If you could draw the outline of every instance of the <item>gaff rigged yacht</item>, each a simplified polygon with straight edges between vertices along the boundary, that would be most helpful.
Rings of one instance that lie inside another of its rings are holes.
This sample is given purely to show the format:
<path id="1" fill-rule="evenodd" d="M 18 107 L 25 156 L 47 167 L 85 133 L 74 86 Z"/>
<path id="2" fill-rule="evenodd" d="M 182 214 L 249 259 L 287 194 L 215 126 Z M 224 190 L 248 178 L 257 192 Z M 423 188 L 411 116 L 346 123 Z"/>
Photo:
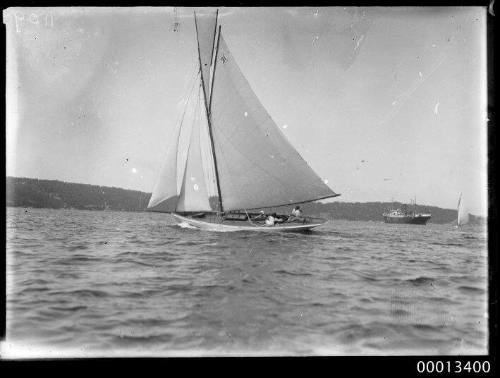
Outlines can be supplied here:
<path id="1" fill-rule="evenodd" d="M 309 202 L 338 196 L 308 165 L 286 138 L 259 100 L 242 73 L 221 32 L 221 26 L 217 26 L 218 11 L 210 10 L 200 14 L 194 13 L 198 51 L 198 69 L 181 119 L 172 138 L 163 167 L 148 206 L 148 210 L 170 213 L 180 221 L 199 229 L 214 231 L 256 231 L 265 232 L 309 230 L 328 222 L 323 218 L 303 217 L 267 226 L 263 220 L 254 220 L 255 210 Z M 188 145 L 185 153 L 181 153 L 179 146 L 184 139 Z"/>

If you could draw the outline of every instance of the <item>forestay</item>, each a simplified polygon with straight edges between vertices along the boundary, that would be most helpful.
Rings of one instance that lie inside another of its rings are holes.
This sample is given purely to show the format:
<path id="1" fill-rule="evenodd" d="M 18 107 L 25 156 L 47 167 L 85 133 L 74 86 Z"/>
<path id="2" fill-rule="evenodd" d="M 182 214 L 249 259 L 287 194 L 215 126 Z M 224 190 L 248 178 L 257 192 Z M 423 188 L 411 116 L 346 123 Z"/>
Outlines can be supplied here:
<path id="1" fill-rule="evenodd" d="M 209 103 L 210 95 L 210 71 L 212 60 L 214 45 L 216 31 L 217 17 L 218 11 L 214 11 L 210 10 L 203 13 L 195 13 L 195 23 L 197 34 L 197 39 L 199 55 L 203 86 L 204 86 L 204 93 L 207 99 L 207 104 Z"/>
<path id="2" fill-rule="evenodd" d="M 207 121 L 205 111 L 202 107 L 200 93 L 198 97 L 199 100 L 195 111 L 195 115 L 192 126 L 186 162 L 179 199 L 177 204 L 176 211 L 182 212 L 193 211 L 211 211 L 207 187 L 205 177 L 206 176 L 202 157 L 200 140 L 201 128 L 206 128 Z"/>

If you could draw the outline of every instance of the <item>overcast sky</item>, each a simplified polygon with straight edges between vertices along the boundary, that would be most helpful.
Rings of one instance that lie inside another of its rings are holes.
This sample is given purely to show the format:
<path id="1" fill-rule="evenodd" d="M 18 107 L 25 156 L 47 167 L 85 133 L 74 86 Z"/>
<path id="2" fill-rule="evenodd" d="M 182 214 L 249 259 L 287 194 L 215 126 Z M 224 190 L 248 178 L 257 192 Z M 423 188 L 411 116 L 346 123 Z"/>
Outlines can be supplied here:
<path id="1" fill-rule="evenodd" d="M 277 124 L 313 169 L 341 196 L 333 201 L 409 201 L 416 196 L 418 203 L 455 209 L 461 191 L 474 214 L 486 214 L 486 9 L 470 7 L 430 8 L 339 8 L 221 8 L 219 20 L 225 40 L 253 89 Z M 192 8 L 37 8 L 11 8 L 3 12 L 7 30 L 7 175 L 112 186 L 151 192 L 197 65 L 196 40 Z"/>

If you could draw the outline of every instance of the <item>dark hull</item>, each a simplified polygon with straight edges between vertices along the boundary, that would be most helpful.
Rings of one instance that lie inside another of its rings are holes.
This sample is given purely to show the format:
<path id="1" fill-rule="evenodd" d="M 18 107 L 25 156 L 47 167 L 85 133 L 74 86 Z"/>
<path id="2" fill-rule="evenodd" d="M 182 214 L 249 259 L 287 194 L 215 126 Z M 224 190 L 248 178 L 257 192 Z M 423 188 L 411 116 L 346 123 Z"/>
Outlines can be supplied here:
<path id="1" fill-rule="evenodd" d="M 412 224 L 425 225 L 431 217 L 432 216 L 399 216 L 395 217 L 391 216 L 384 216 L 384 219 L 385 223 L 400 224 Z"/>

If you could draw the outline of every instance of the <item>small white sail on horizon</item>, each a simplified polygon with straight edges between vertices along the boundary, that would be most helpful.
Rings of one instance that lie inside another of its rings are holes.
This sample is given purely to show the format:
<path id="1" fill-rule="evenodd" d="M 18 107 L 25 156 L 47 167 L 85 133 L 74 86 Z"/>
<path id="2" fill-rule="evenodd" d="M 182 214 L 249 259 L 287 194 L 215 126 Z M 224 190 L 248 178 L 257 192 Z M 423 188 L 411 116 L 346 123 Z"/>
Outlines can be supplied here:
<path id="1" fill-rule="evenodd" d="M 460 194 L 457 207 L 457 226 L 460 227 L 468 223 L 469 223 L 469 219 L 470 217 L 464 205 L 464 201 L 462 199 L 462 193 L 460 193 Z"/>

